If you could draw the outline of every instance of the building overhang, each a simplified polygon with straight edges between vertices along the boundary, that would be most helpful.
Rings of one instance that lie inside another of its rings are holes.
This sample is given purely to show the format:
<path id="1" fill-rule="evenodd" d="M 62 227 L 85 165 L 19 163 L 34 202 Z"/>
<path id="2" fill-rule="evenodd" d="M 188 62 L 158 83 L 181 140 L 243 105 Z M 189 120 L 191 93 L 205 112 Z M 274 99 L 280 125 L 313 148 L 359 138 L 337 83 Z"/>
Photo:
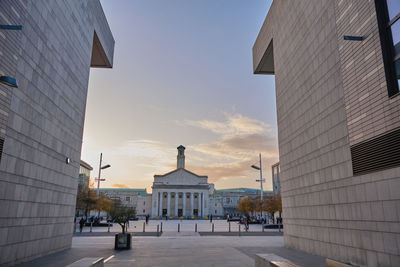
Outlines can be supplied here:
<path id="1" fill-rule="evenodd" d="M 271 17 L 277 12 L 273 12 L 274 6 L 274 2 L 273 2 L 261 29 L 258 35 L 252 50 L 253 54 L 253 70 L 254 74 L 275 74 L 274 65 L 273 40 L 273 28 L 271 22 L 275 19 Z"/>

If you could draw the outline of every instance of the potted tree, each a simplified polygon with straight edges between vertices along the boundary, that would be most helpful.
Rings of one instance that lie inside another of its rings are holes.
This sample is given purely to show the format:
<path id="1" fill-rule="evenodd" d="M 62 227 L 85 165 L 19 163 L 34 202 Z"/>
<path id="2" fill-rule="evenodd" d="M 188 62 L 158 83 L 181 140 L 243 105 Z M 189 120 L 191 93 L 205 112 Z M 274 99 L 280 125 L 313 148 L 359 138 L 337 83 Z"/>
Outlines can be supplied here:
<path id="1" fill-rule="evenodd" d="M 110 209 L 110 216 L 112 221 L 119 224 L 120 225 L 122 229 L 122 233 L 119 233 L 115 235 L 115 250 L 128 249 L 132 248 L 131 247 L 131 235 L 130 233 L 126 233 L 126 226 L 129 221 L 130 218 L 134 218 L 136 216 L 136 212 L 135 208 L 123 206 L 124 205 L 116 205 Z"/>

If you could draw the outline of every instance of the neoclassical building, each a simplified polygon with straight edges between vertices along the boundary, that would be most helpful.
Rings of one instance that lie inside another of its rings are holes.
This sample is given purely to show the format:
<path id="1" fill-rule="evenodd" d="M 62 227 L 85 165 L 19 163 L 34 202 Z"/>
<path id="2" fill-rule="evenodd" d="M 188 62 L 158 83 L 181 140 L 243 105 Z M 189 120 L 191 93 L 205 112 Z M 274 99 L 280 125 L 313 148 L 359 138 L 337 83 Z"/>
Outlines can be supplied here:
<path id="1" fill-rule="evenodd" d="M 200 176 L 185 169 L 185 154 L 184 156 L 185 147 L 181 145 L 178 148 L 177 165 L 177 169 L 174 170 L 163 175 L 154 175 L 154 180 L 152 188 L 152 217 L 163 216 L 182 217 L 182 216 L 186 218 L 193 217 L 201 218 L 208 215 L 209 191 L 208 176 Z"/>

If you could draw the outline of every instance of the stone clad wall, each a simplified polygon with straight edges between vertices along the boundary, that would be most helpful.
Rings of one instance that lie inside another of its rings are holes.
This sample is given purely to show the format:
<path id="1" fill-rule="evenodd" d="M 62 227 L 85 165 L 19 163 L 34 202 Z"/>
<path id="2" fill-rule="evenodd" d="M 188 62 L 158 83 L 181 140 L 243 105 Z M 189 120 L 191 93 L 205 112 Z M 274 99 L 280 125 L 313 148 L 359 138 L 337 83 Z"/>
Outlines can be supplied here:
<path id="1" fill-rule="evenodd" d="M 91 61 L 94 31 L 96 31 L 111 64 L 114 42 L 98 0 L 79 1 L 15 0 L 1 0 L 0 5 L 0 24 L 18 23 L 23 25 L 23 30 L 18 32 L 1 31 L 0 35 L 2 55 L 12 53 L 10 69 L 0 69 L 1 73 L 6 73 L 17 78 L 20 87 L 10 90 L 1 85 L 0 90 L 9 90 L 11 94 L 4 147 L 0 164 L 0 264 L 10 264 L 26 260 L 70 247 L 72 235 L 76 196 L 89 72 Z M 71 158 L 71 164 L 66 164 L 66 157 Z"/>
<path id="2" fill-rule="evenodd" d="M 263 55 L 271 42 L 273 43 L 273 56 L 276 87 L 281 189 L 283 201 L 286 246 L 361 266 L 400 266 L 400 194 L 400 167 L 353 177 L 350 146 L 396 128 L 399 124 L 397 98 L 388 99 L 374 5 L 373 0 L 336 1 L 324 0 L 296 1 L 274 0 L 253 49 L 254 68 L 256 73 L 262 73 Z M 366 35 L 372 35 L 362 43 L 343 41 L 343 35 Z"/>

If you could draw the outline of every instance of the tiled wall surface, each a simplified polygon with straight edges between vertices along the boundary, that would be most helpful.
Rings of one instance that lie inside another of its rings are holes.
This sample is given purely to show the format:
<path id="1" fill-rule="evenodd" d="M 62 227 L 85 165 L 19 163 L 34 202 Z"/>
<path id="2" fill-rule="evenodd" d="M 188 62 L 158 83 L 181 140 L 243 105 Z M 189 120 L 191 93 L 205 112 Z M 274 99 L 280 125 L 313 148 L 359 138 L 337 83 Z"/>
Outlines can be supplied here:
<path id="1" fill-rule="evenodd" d="M 351 145 L 364 141 L 383 134 L 387 132 L 400 127 L 400 96 L 396 96 L 390 99 L 388 93 L 381 49 L 381 45 L 374 1 L 372 0 L 344 1 L 336 0 L 337 28 L 337 32 L 339 43 L 339 48 L 343 77 L 343 84 L 350 142 Z M 343 40 L 343 35 L 363 36 L 367 39 L 361 42 L 353 42 Z"/>
<path id="2" fill-rule="evenodd" d="M 0 31 L 0 72 L 17 78 L 20 87 L 12 89 L 5 86 L 0 86 L 0 109 L 8 113 L 5 135 L 4 149 L 0 165 L 0 264 L 6 265 L 26 260 L 55 251 L 69 247 L 71 243 L 84 119 L 94 31 L 96 32 L 111 63 L 114 41 L 100 4 L 99 0 L 77 1 L 17 0 L 1 0 L 0 5 L 0 24 L 23 24 L 23 30 L 16 32 Z M 68 156 L 71 160 L 71 164 L 65 164 Z M 4 122 L 0 117 L 0 126 Z"/>
<path id="3" fill-rule="evenodd" d="M 353 176 L 350 149 L 351 145 L 397 127 L 400 119 L 389 113 L 398 109 L 397 99 L 388 99 L 374 6 L 374 1 L 319 0 L 299 1 L 274 0 L 253 49 L 254 66 L 256 74 L 263 54 L 272 40 L 276 86 L 281 188 L 283 199 L 286 246 L 361 266 L 400 266 L 400 167 L 359 176 Z M 345 42 L 342 35 L 355 35 L 373 34 L 363 42 Z"/>

